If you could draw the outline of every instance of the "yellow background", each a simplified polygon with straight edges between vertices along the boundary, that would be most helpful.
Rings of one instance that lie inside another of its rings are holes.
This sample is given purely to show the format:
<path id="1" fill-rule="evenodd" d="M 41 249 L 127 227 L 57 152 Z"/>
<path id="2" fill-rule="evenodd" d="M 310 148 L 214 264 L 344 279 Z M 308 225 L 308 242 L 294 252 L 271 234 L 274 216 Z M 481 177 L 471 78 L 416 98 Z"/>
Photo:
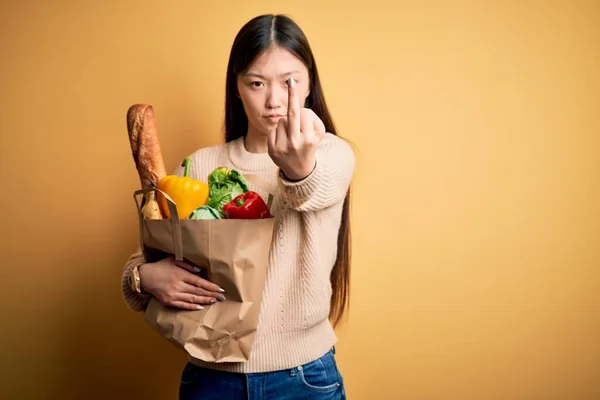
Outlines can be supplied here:
<path id="1" fill-rule="evenodd" d="M 600 398 L 600 122 L 595 112 L 600 111 L 600 3 L 595 1 L 398 1 L 339 2 L 297 1 L 164 1 L 3 1 L 1 7 L 0 122 L 2 238 L 0 398 L 13 399 L 174 399 L 185 357 L 124 306 L 119 289 L 122 266 L 137 244 L 137 222 L 132 195 L 139 183 L 130 152 L 125 119 L 127 107 L 137 102 L 154 104 L 167 169 L 172 170 L 191 150 L 220 142 L 227 57 L 236 31 L 251 17 L 266 12 L 284 12 L 296 19 L 311 40 L 329 103 L 341 133 L 356 145 L 358 161 L 353 203 L 354 255 L 351 316 L 339 333 L 338 358 L 350 400 L 426 399 L 455 400 L 534 399 L 588 400 Z"/>

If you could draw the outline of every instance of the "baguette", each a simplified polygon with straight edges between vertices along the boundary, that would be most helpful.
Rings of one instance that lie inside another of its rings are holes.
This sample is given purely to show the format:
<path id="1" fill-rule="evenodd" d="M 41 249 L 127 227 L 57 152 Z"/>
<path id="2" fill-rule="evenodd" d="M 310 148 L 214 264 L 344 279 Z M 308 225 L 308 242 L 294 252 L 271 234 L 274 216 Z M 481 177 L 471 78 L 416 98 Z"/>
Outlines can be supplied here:
<path id="1" fill-rule="evenodd" d="M 135 104 L 130 107 L 127 113 L 127 126 L 131 149 L 133 157 L 139 176 L 142 189 L 152 186 L 156 186 L 161 179 L 166 175 L 166 171 L 156 127 L 154 112 L 152 105 L 140 104 Z"/>

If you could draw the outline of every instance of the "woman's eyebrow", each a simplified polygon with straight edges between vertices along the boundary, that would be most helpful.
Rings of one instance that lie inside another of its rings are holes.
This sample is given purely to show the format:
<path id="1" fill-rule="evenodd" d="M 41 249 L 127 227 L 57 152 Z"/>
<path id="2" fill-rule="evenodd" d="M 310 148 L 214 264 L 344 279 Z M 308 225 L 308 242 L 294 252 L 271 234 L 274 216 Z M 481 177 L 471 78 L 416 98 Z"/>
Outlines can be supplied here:
<path id="1" fill-rule="evenodd" d="M 245 74 L 245 76 L 250 77 L 256 77 L 262 79 L 267 79 L 266 77 L 260 74 L 252 72 L 249 72 Z M 288 72 L 287 72 L 280 75 L 280 77 L 285 77 L 296 73 L 296 74 L 301 72 L 297 70 L 293 70 Z"/>

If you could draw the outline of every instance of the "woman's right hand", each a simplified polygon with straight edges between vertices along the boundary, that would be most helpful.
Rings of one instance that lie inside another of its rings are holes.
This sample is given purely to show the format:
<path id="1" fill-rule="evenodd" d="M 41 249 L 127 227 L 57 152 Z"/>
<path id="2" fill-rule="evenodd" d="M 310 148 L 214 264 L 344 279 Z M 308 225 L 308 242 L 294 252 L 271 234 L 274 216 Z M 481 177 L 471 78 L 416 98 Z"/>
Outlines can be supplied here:
<path id="1" fill-rule="evenodd" d="M 188 262 L 175 260 L 173 255 L 156 262 L 143 264 L 139 268 L 140 278 L 142 289 L 150 293 L 165 305 L 188 310 L 193 310 L 202 309 L 204 305 L 211 304 L 217 301 L 222 301 L 226 299 L 223 295 L 224 290 L 217 285 L 209 281 L 198 276 L 196 267 Z"/>

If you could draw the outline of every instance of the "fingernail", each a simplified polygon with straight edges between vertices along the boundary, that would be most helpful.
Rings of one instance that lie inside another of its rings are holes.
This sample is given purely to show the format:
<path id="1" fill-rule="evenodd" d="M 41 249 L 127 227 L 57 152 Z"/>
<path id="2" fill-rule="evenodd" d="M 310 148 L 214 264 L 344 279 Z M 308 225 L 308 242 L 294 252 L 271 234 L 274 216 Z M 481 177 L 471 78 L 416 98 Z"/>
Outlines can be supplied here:
<path id="1" fill-rule="evenodd" d="M 220 301 L 225 301 L 226 299 L 224 295 L 219 295 L 218 298 Z"/>
<path id="2" fill-rule="evenodd" d="M 199 267 L 195 266 L 193 268 L 196 273 L 201 272 L 201 269 Z"/>
<path id="3" fill-rule="evenodd" d="M 204 307 L 200 305 L 198 305 L 197 304 L 196 309 L 200 310 L 204 309 Z"/>
<path id="4" fill-rule="evenodd" d="M 295 82 L 294 78 L 290 77 L 288 80 L 288 85 L 289 87 L 293 87 L 295 86 Z"/>
<path id="5" fill-rule="evenodd" d="M 215 304 L 217 300 L 215 299 L 211 299 L 211 301 L 210 302 L 214 304 L 214 302 Z"/>
<path id="6" fill-rule="evenodd" d="M 224 289 L 220 288 L 217 290 L 222 293 L 226 292 L 225 291 Z"/>

